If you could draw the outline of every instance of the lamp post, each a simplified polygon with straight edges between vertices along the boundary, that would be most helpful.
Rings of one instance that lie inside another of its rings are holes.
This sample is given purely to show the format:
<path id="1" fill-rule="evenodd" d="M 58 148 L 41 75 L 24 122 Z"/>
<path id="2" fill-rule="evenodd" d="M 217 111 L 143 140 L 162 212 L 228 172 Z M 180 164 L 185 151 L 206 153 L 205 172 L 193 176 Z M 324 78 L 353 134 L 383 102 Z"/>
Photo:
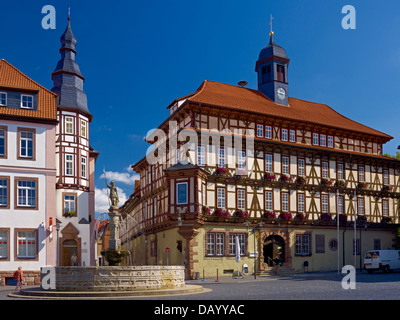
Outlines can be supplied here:
<path id="1" fill-rule="evenodd" d="M 59 233 L 61 225 L 57 219 L 56 223 L 57 222 L 55 226 L 57 234 L 56 249 L 56 265 L 58 268 L 59 264 Z"/>
<path id="2" fill-rule="evenodd" d="M 254 239 L 254 253 L 253 251 L 254 257 L 254 279 L 256 279 L 257 269 L 257 258 L 258 254 L 256 255 L 256 227 L 255 225 L 252 227 Z M 249 230 L 249 223 L 247 220 L 245 223 L 247 231 Z M 259 224 L 260 229 L 262 228 L 263 224 L 261 221 Z M 258 250 L 257 252 L 258 253 Z"/>

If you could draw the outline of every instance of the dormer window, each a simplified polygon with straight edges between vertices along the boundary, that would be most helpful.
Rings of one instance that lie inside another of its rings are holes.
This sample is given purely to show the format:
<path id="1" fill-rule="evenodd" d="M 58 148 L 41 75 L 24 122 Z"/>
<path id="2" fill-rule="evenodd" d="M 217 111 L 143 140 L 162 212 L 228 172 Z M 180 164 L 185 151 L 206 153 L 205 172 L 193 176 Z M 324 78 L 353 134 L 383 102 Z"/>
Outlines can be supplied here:
<path id="1" fill-rule="evenodd" d="M 26 95 L 22 94 L 21 97 L 21 108 L 32 109 L 33 109 L 33 96 L 31 95 Z"/>
<path id="2" fill-rule="evenodd" d="M 0 92 L 0 106 L 7 106 L 7 93 L 3 92 Z"/>

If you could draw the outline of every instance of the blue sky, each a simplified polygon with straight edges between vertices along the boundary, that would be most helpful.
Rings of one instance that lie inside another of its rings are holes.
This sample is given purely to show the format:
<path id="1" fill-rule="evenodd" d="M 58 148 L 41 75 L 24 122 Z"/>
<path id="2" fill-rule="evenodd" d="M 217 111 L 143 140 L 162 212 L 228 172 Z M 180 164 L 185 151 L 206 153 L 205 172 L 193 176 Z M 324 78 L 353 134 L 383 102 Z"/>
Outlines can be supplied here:
<path id="1" fill-rule="evenodd" d="M 204 79 L 234 84 L 241 80 L 249 81 L 247 87 L 257 89 L 254 67 L 260 50 L 269 43 L 269 18 L 271 13 L 275 18 L 273 24 L 275 42 L 285 48 L 289 58 L 289 96 L 327 104 L 345 116 L 393 136 L 393 140 L 384 146 L 384 152 L 394 154 L 400 142 L 399 122 L 400 46 L 400 2 L 395 0 L 331 1 L 312 0 L 240 1 L 233 0 L 171 1 L 53 1 L 14 0 L 2 4 L 0 24 L 1 35 L 0 58 L 7 60 L 33 79 L 48 88 L 52 88 L 51 74 L 59 59 L 60 37 L 66 28 L 68 7 L 71 6 L 71 26 L 77 41 L 77 61 L 86 79 L 84 89 L 88 97 L 88 106 L 94 117 L 90 127 L 91 146 L 100 152 L 96 167 L 96 186 L 98 190 L 98 210 L 103 210 L 102 201 L 106 200 L 102 171 L 106 170 L 127 198 L 133 190 L 134 173 L 128 167 L 143 157 L 149 145 L 142 140 L 147 131 L 158 126 L 168 115 L 166 108 L 174 99 L 195 91 Z M 50 4 L 56 8 L 56 30 L 44 30 L 41 26 L 43 6 Z M 342 7 L 349 4 L 356 8 L 356 30 L 342 29 Z"/>

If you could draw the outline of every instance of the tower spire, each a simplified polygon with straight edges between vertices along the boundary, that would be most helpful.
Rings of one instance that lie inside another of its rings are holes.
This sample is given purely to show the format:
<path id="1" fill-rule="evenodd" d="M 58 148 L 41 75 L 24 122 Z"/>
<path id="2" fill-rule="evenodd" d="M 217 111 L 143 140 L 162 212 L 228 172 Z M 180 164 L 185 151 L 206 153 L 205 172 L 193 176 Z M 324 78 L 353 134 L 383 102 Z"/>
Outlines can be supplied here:
<path id="1" fill-rule="evenodd" d="M 273 33 L 272 23 L 274 18 L 271 13 L 270 18 L 270 23 L 269 21 L 270 29 L 270 34 L 269 32 L 270 38 L 270 43 L 273 43 L 273 38 L 274 32 Z"/>

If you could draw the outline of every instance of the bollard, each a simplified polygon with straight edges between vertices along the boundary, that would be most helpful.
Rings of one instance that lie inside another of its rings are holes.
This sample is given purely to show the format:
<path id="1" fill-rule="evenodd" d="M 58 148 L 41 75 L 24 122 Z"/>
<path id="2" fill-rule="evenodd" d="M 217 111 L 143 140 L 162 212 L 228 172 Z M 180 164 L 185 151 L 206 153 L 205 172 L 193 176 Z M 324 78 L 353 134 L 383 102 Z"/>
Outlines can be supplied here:
<path id="1" fill-rule="evenodd" d="M 208 280 L 205 279 L 205 271 L 203 268 L 203 277 L 202 281 L 204 282 Z"/>
<path id="2" fill-rule="evenodd" d="M 218 269 L 217 267 L 217 280 L 214 282 L 220 282 L 219 278 Z"/>

